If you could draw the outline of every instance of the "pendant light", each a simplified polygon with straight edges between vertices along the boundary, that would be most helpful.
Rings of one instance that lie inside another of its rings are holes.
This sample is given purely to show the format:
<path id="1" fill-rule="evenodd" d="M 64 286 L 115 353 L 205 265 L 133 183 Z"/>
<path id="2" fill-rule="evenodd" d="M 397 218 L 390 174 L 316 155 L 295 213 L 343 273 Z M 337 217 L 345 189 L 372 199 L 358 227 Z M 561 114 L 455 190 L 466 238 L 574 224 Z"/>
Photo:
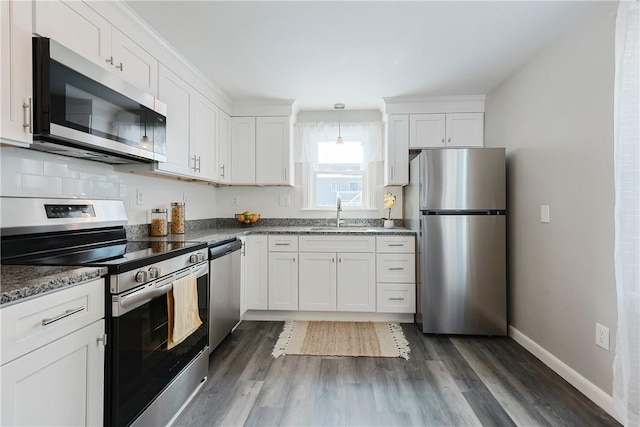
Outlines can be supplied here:
<path id="1" fill-rule="evenodd" d="M 334 109 L 338 111 L 338 116 L 339 134 L 336 140 L 336 145 L 342 145 L 344 144 L 343 139 L 341 135 L 340 111 L 345 109 L 345 105 L 341 103 L 337 103 L 335 104 L 334 105 Z"/>
<path id="2" fill-rule="evenodd" d="M 141 137 L 140 146 L 145 149 L 146 149 L 150 147 L 148 135 L 147 137 L 147 114 L 145 109 L 144 111 L 144 134 L 142 138 Z"/>

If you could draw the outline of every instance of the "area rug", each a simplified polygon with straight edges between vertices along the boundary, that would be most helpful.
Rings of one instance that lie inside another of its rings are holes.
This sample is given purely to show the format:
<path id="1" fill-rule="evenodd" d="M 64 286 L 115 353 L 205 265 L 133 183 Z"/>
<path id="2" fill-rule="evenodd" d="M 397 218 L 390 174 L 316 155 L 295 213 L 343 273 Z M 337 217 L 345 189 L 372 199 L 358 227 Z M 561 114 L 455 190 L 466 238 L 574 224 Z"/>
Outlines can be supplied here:
<path id="1" fill-rule="evenodd" d="M 330 356 L 401 357 L 408 360 L 410 351 L 409 344 L 399 323 L 367 322 L 300 321 L 286 321 L 284 327 L 272 352 L 274 358 L 284 355 L 307 355 Z"/>

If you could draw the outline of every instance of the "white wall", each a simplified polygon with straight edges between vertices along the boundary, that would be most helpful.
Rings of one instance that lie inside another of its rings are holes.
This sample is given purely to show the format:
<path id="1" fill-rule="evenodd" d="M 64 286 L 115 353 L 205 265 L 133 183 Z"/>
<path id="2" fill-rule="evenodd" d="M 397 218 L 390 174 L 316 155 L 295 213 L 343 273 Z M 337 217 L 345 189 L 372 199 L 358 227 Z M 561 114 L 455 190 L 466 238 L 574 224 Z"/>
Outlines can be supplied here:
<path id="1" fill-rule="evenodd" d="M 510 324 L 608 394 L 612 394 L 612 366 L 615 345 L 616 309 L 613 256 L 614 231 L 613 128 L 614 38 L 616 2 L 602 2 L 593 16 L 561 40 L 539 52 L 530 62 L 488 95 L 486 102 L 486 146 L 507 147 L 509 184 L 510 282 Z M 596 321 L 611 328 L 611 352 L 594 345 Z M 540 223 L 540 205 L 550 205 L 551 223 Z"/>
<path id="2" fill-rule="evenodd" d="M 168 179 L 117 172 L 110 165 L 65 157 L 20 148 L 2 147 L 0 151 L 1 179 L 1 187 L 0 192 L 1 196 L 72 198 L 91 198 L 122 199 L 125 204 L 130 224 L 142 224 L 150 222 L 150 209 L 155 208 L 169 208 L 172 201 L 186 200 L 186 220 L 212 218 L 216 216 L 216 188 L 211 186 Z M 136 192 L 139 188 L 144 196 L 144 205 L 136 205 Z"/>

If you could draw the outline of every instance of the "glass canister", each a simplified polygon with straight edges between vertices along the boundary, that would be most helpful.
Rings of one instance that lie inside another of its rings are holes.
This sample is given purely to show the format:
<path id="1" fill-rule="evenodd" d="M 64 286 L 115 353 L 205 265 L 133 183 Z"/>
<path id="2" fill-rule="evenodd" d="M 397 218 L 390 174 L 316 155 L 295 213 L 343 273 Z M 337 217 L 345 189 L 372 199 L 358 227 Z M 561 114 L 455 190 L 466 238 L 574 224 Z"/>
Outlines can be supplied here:
<path id="1" fill-rule="evenodd" d="M 155 237 L 160 236 L 166 236 L 168 233 L 168 226 L 167 209 L 151 209 L 151 224 L 150 235 Z"/>
<path id="2" fill-rule="evenodd" d="M 171 223 L 171 232 L 175 234 L 185 234 L 185 202 L 172 202 L 171 205 L 172 212 Z"/>

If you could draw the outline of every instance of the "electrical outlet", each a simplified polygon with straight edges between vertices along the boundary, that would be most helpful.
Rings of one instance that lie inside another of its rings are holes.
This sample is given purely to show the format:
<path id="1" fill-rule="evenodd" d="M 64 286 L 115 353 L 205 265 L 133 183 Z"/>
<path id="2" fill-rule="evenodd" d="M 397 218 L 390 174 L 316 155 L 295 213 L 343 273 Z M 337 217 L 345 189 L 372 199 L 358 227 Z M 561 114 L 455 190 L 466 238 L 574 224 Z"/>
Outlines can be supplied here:
<path id="1" fill-rule="evenodd" d="M 549 205 L 541 205 L 541 223 L 550 223 L 550 209 Z"/>
<path id="2" fill-rule="evenodd" d="M 239 196 L 235 195 L 237 196 L 232 196 L 232 206 L 239 206 Z"/>
<path id="3" fill-rule="evenodd" d="M 279 205 L 282 206 L 289 206 L 290 204 L 290 197 L 287 193 L 287 195 L 280 195 L 279 198 Z"/>
<path id="4" fill-rule="evenodd" d="M 596 322 L 596 328 L 595 341 L 596 345 L 608 351 L 609 351 L 610 341 L 609 328 L 602 325 Z"/>
<path id="5" fill-rule="evenodd" d="M 136 204 L 139 205 L 144 205 L 144 195 L 141 189 L 137 187 L 136 192 Z"/>

